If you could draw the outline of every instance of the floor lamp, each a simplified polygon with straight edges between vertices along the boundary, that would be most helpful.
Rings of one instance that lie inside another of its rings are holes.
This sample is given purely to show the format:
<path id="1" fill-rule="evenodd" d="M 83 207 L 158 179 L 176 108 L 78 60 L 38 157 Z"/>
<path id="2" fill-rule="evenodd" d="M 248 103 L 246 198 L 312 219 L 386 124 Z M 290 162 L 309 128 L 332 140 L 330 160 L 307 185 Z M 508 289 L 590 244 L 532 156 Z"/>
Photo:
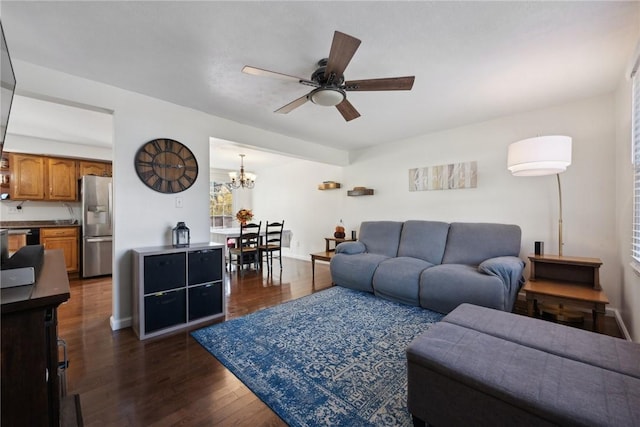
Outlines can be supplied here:
<path id="1" fill-rule="evenodd" d="M 572 138 L 567 136 L 554 135 L 552 136 L 542 136 L 526 139 L 510 144 L 508 148 L 508 168 L 514 176 L 539 176 L 555 174 L 557 178 L 559 202 L 558 243 L 558 255 L 562 256 L 563 241 L 562 232 L 563 228 L 562 215 L 562 196 L 560 178 L 560 173 L 565 171 L 567 167 L 571 164 L 571 154 Z"/>

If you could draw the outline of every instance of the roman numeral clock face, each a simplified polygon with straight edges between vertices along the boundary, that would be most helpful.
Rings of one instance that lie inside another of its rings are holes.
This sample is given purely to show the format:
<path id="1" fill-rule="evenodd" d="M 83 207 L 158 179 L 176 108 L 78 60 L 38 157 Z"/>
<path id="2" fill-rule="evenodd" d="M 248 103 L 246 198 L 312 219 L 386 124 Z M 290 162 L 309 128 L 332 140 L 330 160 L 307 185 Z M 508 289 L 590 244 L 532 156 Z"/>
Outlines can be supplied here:
<path id="1" fill-rule="evenodd" d="M 140 147 L 135 156 L 135 168 L 139 177 L 149 188 L 162 193 L 177 193 L 188 189 L 196 180 L 198 173 L 198 165 L 194 155 L 186 146 L 177 141 L 170 139 L 156 139 L 146 143 Z"/>

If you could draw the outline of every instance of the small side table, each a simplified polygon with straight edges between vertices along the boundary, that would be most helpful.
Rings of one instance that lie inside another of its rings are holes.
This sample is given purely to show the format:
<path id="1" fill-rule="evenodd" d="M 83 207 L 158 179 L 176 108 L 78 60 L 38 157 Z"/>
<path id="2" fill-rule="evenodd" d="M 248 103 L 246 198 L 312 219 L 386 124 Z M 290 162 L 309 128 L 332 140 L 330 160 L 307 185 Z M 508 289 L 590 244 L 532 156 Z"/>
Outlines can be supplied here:
<path id="1" fill-rule="evenodd" d="M 355 241 L 354 239 L 340 238 L 335 238 L 325 237 L 325 247 L 326 252 L 331 252 L 335 251 L 335 246 L 336 246 L 340 243 L 344 242 Z M 334 244 L 333 248 L 329 247 L 331 246 L 329 243 L 334 242 Z"/>
<path id="2" fill-rule="evenodd" d="M 528 315 L 533 317 L 537 309 L 537 303 L 559 304 L 561 308 L 565 305 L 589 309 L 592 311 L 594 330 L 600 333 L 604 333 L 604 323 L 605 309 L 609 301 L 604 292 L 600 290 L 595 290 L 582 285 L 549 280 L 528 281 L 523 288 L 526 295 L 527 307 Z"/>
<path id="3" fill-rule="evenodd" d="M 344 242 L 353 241 L 357 241 L 353 239 L 339 238 L 335 238 L 325 237 L 325 251 L 323 252 L 314 253 L 310 254 L 311 258 L 312 268 L 312 281 L 316 280 L 315 279 L 315 264 L 316 260 L 329 262 L 335 253 L 335 246 L 340 243 Z M 331 249 L 331 242 L 335 243 Z"/>
<path id="4" fill-rule="evenodd" d="M 600 286 L 599 277 L 599 269 L 602 263 L 598 258 L 568 257 L 553 255 L 530 255 L 530 278 L 523 288 L 526 296 L 528 316 L 533 316 L 537 313 L 538 303 L 559 304 L 561 311 L 565 305 L 581 308 L 586 308 L 592 311 L 594 330 L 602 334 L 604 330 L 605 307 L 610 302 Z"/>

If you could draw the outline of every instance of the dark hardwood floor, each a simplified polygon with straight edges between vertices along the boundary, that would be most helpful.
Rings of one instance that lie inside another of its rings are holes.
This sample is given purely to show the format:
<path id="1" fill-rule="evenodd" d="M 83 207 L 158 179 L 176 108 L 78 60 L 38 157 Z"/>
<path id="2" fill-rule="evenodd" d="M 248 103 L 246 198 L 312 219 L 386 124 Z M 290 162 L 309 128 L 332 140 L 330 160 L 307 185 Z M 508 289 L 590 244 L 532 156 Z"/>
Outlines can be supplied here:
<path id="1" fill-rule="evenodd" d="M 188 331 L 176 333 L 165 337 L 139 341 L 130 327 L 113 333 L 108 322 L 111 314 L 111 277 L 85 280 L 71 280 L 71 299 L 59 308 L 59 336 L 67 341 L 70 364 L 66 374 L 68 393 L 80 395 L 85 426 L 283 426 L 286 424 L 219 362 L 191 338 Z M 272 279 L 260 273 L 246 272 L 241 280 L 235 272 L 226 278 L 227 319 L 239 317 L 251 312 L 304 296 L 316 291 L 328 288 L 331 284 L 327 263 L 316 263 L 315 287 L 312 283 L 310 262 L 284 258 L 282 274 L 276 268 Z M 606 333 L 620 336 L 613 318 L 607 317 Z"/>
<path id="2" fill-rule="evenodd" d="M 282 426 L 287 425 L 219 362 L 190 337 L 188 331 L 176 333 L 169 336 L 142 341 L 138 340 L 131 328 L 115 331 L 110 330 L 109 319 L 111 312 L 111 278 L 71 280 L 71 299 L 59 308 L 59 335 L 67 342 L 70 365 L 66 372 L 68 394 L 80 394 L 84 422 L 86 426 Z M 237 317 L 330 287 L 331 282 L 327 263 L 316 263 L 315 287 L 312 283 L 310 262 L 284 258 L 282 274 L 275 267 L 273 277 L 247 270 L 242 280 L 233 272 L 226 280 L 227 319 Z"/>

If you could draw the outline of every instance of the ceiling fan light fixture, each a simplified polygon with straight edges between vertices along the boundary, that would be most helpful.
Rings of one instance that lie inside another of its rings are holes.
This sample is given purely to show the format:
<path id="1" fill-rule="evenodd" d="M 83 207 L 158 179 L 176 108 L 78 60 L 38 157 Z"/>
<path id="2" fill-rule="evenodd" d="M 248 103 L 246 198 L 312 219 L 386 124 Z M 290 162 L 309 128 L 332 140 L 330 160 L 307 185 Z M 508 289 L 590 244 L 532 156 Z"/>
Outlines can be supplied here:
<path id="1" fill-rule="evenodd" d="M 344 91 L 338 88 L 319 88 L 314 90 L 310 93 L 308 97 L 314 104 L 324 106 L 335 106 L 341 103 L 347 97 Z"/>

